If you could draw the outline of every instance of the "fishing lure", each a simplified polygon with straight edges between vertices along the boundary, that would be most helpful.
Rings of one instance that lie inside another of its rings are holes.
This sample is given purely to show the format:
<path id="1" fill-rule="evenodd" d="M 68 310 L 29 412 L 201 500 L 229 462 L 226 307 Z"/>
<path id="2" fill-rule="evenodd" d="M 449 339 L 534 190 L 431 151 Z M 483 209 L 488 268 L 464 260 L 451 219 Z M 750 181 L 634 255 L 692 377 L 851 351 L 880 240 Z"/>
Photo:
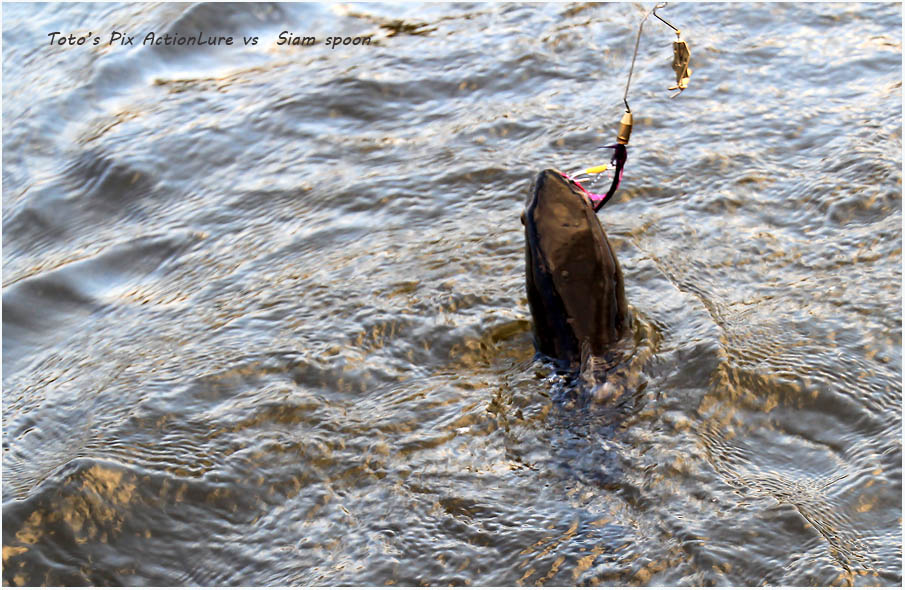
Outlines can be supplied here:
<path id="1" fill-rule="evenodd" d="M 677 40 L 673 42 L 674 57 L 672 66 L 676 76 L 676 84 L 667 89 L 679 91 L 669 97 L 674 99 L 687 87 L 691 76 L 690 61 L 690 51 L 686 42 L 681 39 L 681 31 L 656 14 L 657 10 L 666 6 L 665 2 L 657 5 L 645 14 L 639 25 L 634 51 L 623 98 L 626 110 L 621 119 L 617 135 L 617 144 L 602 146 L 606 149 L 615 149 L 611 162 L 615 167 L 611 187 L 605 195 L 591 193 L 580 184 L 578 180 L 585 180 L 586 175 L 591 183 L 595 181 L 599 174 L 607 170 L 606 165 L 592 167 L 569 176 L 588 196 L 596 212 L 611 199 L 620 184 L 627 159 L 627 149 L 633 125 L 633 116 L 627 98 L 642 31 L 644 23 L 651 14 L 676 32 Z"/>
<path id="2" fill-rule="evenodd" d="M 655 17 L 675 31 L 677 38 L 673 43 L 674 57 L 672 66 L 676 76 L 676 85 L 668 88 L 668 90 L 674 90 L 678 89 L 678 92 L 669 98 L 675 98 L 687 87 L 692 71 L 688 66 L 690 62 L 690 51 L 686 42 L 681 37 L 681 31 L 656 14 L 656 10 L 666 5 L 666 3 L 662 3 L 654 8 L 652 12 Z"/>

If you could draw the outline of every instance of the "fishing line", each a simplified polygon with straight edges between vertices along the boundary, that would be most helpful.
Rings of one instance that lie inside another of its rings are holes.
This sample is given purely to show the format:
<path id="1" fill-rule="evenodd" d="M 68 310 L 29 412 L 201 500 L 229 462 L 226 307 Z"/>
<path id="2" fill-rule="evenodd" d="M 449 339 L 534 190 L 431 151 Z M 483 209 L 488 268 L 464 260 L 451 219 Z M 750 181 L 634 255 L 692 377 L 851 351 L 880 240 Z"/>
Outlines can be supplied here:
<path id="1" fill-rule="evenodd" d="M 646 13 L 640 22 L 631 63 L 627 79 L 623 98 L 627 113 L 631 113 L 631 110 L 627 101 L 627 98 L 636 58 L 638 52 L 643 26 L 648 17 L 658 8 L 666 7 L 666 2 L 657 5 Z"/>

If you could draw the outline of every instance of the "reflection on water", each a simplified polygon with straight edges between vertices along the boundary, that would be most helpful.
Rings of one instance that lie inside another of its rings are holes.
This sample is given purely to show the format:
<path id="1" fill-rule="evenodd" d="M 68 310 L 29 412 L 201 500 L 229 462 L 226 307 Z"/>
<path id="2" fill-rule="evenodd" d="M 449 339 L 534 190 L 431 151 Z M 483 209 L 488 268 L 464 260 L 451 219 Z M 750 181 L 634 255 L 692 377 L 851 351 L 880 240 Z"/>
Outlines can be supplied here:
<path id="1" fill-rule="evenodd" d="M 645 28 L 631 89 L 636 121 L 623 188 L 600 214 L 624 271 L 635 324 L 635 354 L 624 368 L 620 405 L 602 408 L 574 402 L 570 379 L 534 355 L 524 284 L 523 233 L 518 217 L 530 179 L 542 167 L 574 168 L 600 163 L 596 147 L 613 141 L 640 5 L 5 5 L 3 9 L 3 573 L 4 584 L 200 584 L 899 585 L 901 578 L 901 18 L 895 5 L 670 5 L 664 12 L 690 42 L 694 73 L 688 91 L 669 101 L 671 32 L 652 23 Z M 260 35 L 254 47 L 48 47 L 42 42 L 50 31 L 119 30 Z M 318 35 L 373 35 L 372 47 L 276 47 L 281 30 Z"/>

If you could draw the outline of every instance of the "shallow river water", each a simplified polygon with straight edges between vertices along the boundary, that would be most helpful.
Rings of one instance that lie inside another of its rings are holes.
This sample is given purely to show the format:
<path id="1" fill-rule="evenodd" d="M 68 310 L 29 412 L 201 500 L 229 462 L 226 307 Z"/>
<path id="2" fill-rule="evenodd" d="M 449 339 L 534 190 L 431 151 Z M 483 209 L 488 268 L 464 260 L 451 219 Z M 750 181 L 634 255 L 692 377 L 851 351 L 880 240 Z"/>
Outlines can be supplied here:
<path id="1" fill-rule="evenodd" d="M 3 584 L 226 585 L 584 585 L 900 585 L 902 581 L 901 6 L 892 4 L 671 4 L 657 13 L 681 29 L 691 48 L 692 83 L 671 101 L 673 32 L 653 17 L 645 23 L 629 96 L 635 122 L 622 189 L 599 214 L 622 265 L 634 323 L 634 384 L 617 408 L 565 404 L 570 380 L 534 352 L 524 282 L 524 234 L 518 217 L 533 176 L 546 166 L 569 170 L 605 162 L 615 134 L 639 21 L 651 4 L 324 4 L 3 4 L 2 234 Z M 232 47 L 141 45 L 148 32 L 233 36 Z M 98 36 L 99 45 L 50 45 L 48 33 Z M 277 46 L 280 32 L 317 37 L 313 46 Z M 332 35 L 371 37 L 370 45 L 326 46 Z M 133 45 L 106 44 L 114 30 L 135 36 Z"/>

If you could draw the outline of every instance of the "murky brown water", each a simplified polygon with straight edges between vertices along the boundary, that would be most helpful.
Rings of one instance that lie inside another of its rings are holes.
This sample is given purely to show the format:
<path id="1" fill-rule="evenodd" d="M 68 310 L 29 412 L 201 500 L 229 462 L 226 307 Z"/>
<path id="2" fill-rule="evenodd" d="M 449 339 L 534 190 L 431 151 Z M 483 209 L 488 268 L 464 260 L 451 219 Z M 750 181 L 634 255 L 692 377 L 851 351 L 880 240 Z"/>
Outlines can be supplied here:
<path id="1" fill-rule="evenodd" d="M 524 286 L 521 205 L 535 171 L 602 163 L 597 147 L 613 140 L 641 5 L 3 5 L 3 579 L 5 584 L 227 585 L 312 584 L 901 585 L 901 308 L 901 6 L 886 4 L 671 5 L 660 14 L 681 28 L 692 49 L 692 86 L 669 101 L 672 32 L 651 20 L 645 27 L 630 94 L 635 124 L 622 191 L 600 214 L 622 264 L 635 321 L 637 387 L 619 408 L 569 408 L 567 380 L 534 355 Z M 259 35 L 256 47 L 50 47 L 46 35 L 55 30 L 108 35 L 112 29 Z M 318 35 L 373 35 L 371 47 L 276 47 L 279 31 Z"/>

